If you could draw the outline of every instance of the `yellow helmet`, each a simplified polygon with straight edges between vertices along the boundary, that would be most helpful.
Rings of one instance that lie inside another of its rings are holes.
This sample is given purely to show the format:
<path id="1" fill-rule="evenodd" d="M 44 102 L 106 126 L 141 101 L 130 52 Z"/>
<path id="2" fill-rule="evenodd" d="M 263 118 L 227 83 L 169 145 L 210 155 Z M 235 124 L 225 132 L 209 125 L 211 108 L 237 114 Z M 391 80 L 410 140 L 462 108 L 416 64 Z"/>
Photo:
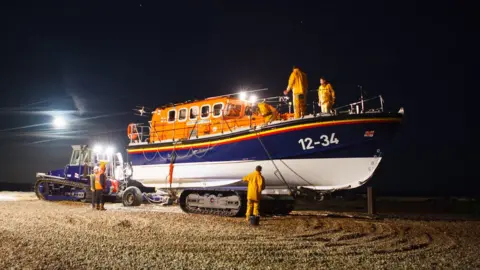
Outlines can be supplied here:
<path id="1" fill-rule="evenodd" d="M 101 171 L 102 169 L 104 171 L 106 168 L 106 163 L 108 162 L 102 161 L 101 161 L 99 165 Z"/>

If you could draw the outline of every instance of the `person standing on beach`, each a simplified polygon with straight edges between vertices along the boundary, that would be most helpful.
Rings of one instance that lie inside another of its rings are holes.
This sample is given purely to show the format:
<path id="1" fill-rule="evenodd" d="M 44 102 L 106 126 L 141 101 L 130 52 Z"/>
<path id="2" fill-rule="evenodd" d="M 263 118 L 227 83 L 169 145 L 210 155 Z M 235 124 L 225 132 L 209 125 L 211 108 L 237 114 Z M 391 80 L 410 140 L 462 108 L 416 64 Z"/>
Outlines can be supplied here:
<path id="1" fill-rule="evenodd" d="M 101 164 L 99 172 L 96 174 L 95 179 L 95 193 L 96 209 L 99 210 L 106 210 L 104 207 L 103 191 L 106 186 L 106 178 L 105 171 L 106 169 L 105 164 Z"/>
<path id="2" fill-rule="evenodd" d="M 259 205 L 260 201 L 261 193 L 265 188 L 265 180 L 261 173 L 262 168 L 261 166 L 257 166 L 255 171 L 249 174 L 242 179 L 243 181 L 248 182 L 247 195 L 247 202 L 246 219 L 248 223 L 249 218 L 252 214 L 253 209 L 253 216 L 259 216 Z"/>

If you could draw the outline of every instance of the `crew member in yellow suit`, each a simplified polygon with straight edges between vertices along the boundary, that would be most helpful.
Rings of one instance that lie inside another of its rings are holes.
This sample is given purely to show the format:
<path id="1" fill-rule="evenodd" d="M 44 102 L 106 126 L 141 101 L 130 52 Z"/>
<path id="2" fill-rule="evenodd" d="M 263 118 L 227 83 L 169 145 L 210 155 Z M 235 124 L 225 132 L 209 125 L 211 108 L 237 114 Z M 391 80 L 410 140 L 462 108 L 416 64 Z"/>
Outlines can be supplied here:
<path id="1" fill-rule="evenodd" d="M 260 113 L 264 118 L 264 122 L 267 124 L 271 122 L 272 121 L 276 120 L 278 113 L 274 107 L 262 101 L 263 102 L 258 103 L 257 105 L 259 109 Z"/>
<path id="2" fill-rule="evenodd" d="M 320 77 L 320 84 L 318 92 L 319 100 L 319 104 L 321 108 L 321 112 L 324 113 L 332 113 L 332 107 L 335 102 L 335 93 L 330 83 L 326 81 L 324 77 Z"/>
<path id="3" fill-rule="evenodd" d="M 104 163 L 102 163 L 98 172 L 95 176 L 95 193 L 96 209 L 99 210 L 107 210 L 104 208 L 103 191 L 106 186 L 106 177 L 105 172 L 106 168 Z"/>
<path id="4" fill-rule="evenodd" d="M 261 193 L 265 188 L 265 180 L 261 173 L 262 168 L 261 166 L 257 166 L 255 171 L 249 174 L 242 179 L 243 181 L 248 182 L 247 197 L 247 202 L 246 219 L 248 223 L 249 218 L 252 214 L 252 207 L 254 216 L 259 216 L 259 205 L 260 201 Z"/>
<path id="5" fill-rule="evenodd" d="M 300 118 L 304 116 L 306 112 L 306 94 L 308 86 L 307 78 L 306 74 L 299 69 L 299 68 L 294 66 L 292 72 L 290 76 L 287 88 L 284 92 L 284 95 L 287 95 L 289 91 L 293 89 L 293 96 L 294 114 L 295 118 Z"/>

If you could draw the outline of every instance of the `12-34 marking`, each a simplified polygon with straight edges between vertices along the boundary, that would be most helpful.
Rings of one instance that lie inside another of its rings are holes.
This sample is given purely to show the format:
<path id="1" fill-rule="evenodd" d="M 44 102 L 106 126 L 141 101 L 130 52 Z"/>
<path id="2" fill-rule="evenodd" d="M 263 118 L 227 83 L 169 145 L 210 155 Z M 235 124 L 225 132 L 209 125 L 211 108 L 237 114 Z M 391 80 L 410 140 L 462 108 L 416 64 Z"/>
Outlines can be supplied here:
<path id="1" fill-rule="evenodd" d="M 300 139 L 298 142 L 302 146 L 303 150 L 305 150 L 314 149 L 314 145 L 317 145 L 328 146 L 331 144 L 338 144 L 339 142 L 338 138 L 335 137 L 335 133 L 332 133 L 329 138 L 327 135 L 321 135 L 320 137 L 320 141 L 314 141 L 310 138 L 309 137 Z"/>

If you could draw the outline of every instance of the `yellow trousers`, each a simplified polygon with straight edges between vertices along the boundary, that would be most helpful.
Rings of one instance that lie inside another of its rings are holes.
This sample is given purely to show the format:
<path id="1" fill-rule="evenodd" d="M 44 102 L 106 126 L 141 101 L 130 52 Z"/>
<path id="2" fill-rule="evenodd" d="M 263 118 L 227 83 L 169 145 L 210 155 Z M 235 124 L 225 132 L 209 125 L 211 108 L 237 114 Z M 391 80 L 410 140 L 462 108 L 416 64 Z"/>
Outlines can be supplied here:
<path id="1" fill-rule="evenodd" d="M 276 120 L 277 114 L 276 112 L 272 112 L 272 113 L 267 115 L 263 115 L 264 119 L 264 122 L 267 123 L 271 122 L 272 121 Z"/>
<path id="2" fill-rule="evenodd" d="M 321 104 L 321 112 L 324 113 L 331 113 L 332 104 L 328 102 Z"/>
<path id="3" fill-rule="evenodd" d="M 306 109 L 306 99 L 304 94 L 295 94 L 294 92 L 293 97 L 294 116 L 296 118 L 300 118 L 305 115 Z"/>
<path id="4" fill-rule="evenodd" d="M 252 211 L 253 209 L 253 214 L 254 216 L 258 216 L 259 214 L 259 201 L 248 200 L 247 205 L 246 216 L 247 222 L 250 216 L 252 215 Z"/>

